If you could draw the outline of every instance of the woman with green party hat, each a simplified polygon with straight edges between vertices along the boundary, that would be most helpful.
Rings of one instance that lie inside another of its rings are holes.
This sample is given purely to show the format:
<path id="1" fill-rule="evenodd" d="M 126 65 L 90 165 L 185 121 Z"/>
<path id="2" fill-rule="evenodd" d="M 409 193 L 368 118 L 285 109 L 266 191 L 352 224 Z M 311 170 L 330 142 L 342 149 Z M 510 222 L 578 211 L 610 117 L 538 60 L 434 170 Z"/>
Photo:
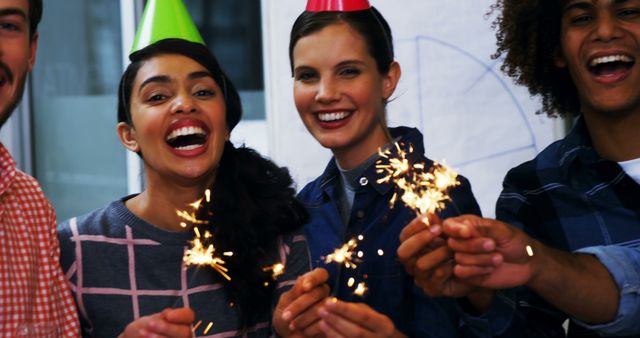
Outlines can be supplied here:
<path id="1" fill-rule="evenodd" d="M 71 284 L 79 311 L 83 337 L 140 337 L 243 336 L 268 337 L 275 333 L 286 335 L 281 326 L 272 327 L 273 312 L 280 296 L 295 284 L 298 277 L 309 270 L 308 249 L 300 227 L 308 215 L 296 200 L 289 173 L 248 148 L 237 148 L 229 141 L 230 133 L 241 118 L 241 107 L 238 93 L 200 37 L 181 0 L 149 0 L 130 56 L 131 63 L 123 74 L 119 89 L 117 134 L 123 145 L 140 156 L 144 163 L 145 189 L 139 194 L 124 197 L 86 215 L 71 219 L 59 226 L 62 265 Z M 191 225 L 197 225 L 203 241 L 215 247 L 218 271 L 207 266 L 186 267 L 183 259 L 195 236 Z M 177 210 L 186 210 L 192 217 L 188 222 L 178 216 Z M 278 275 L 270 266 L 284 265 L 284 272 Z M 192 203 L 206 196 L 206 190 L 211 194 L 200 206 Z"/>

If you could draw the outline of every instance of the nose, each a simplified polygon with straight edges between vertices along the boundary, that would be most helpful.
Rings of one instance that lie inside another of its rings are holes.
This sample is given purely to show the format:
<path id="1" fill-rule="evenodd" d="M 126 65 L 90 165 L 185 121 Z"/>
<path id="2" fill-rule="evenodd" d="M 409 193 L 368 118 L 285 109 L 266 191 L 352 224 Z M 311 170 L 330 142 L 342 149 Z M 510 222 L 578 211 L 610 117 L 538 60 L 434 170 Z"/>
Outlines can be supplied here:
<path id="1" fill-rule="evenodd" d="M 336 101 L 340 99 L 340 93 L 339 89 L 334 81 L 330 78 L 324 78 L 319 81 L 316 96 L 316 101 L 323 103 L 328 103 Z"/>
<path id="2" fill-rule="evenodd" d="M 597 19 L 593 37 L 595 41 L 605 42 L 609 42 L 616 39 L 623 37 L 623 31 L 618 20 L 615 16 L 615 13 L 598 15 Z"/>
<path id="3" fill-rule="evenodd" d="M 175 114 L 185 114 L 192 113 L 196 112 L 196 106 L 193 97 L 188 93 L 183 93 L 185 94 L 180 94 L 176 96 L 172 105 L 171 113 Z"/>

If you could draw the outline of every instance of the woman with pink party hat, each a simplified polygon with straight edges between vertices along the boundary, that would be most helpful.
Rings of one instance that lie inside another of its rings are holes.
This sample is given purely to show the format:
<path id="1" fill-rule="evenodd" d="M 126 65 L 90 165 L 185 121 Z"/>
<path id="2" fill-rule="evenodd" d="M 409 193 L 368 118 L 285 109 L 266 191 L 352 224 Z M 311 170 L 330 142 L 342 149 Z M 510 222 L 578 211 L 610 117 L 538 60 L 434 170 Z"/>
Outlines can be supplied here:
<path id="1" fill-rule="evenodd" d="M 117 133 L 123 146 L 140 156 L 144 163 L 145 189 L 139 194 L 126 196 L 88 214 L 74 218 L 60 225 L 61 263 L 71 284 L 79 312 L 83 337 L 271 337 L 277 329 L 272 324 L 274 306 L 299 277 L 309 270 L 308 249 L 301 229 L 307 215 L 303 206 L 297 202 L 289 173 L 245 146 L 237 148 L 229 141 L 230 133 L 240 120 L 242 112 L 239 95 L 211 52 L 203 43 L 181 0 L 150 0 L 147 4 L 130 59 L 131 63 L 122 76 L 119 89 Z M 198 225 L 200 232 L 216 249 L 215 256 L 223 259 L 224 276 L 208 266 L 186 267 L 182 257 L 196 236 L 190 227 L 196 222 L 184 220 L 177 215 L 178 210 L 188 211 L 207 223 Z M 209 188 L 210 203 L 203 201 L 199 208 L 192 203 L 205 197 Z M 268 269 L 279 263 L 285 267 L 279 275 Z"/>
<path id="2" fill-rule="evenodd" d="M 334 155 L 323 173 L 300 192 L 298 198 L 307 208 L 311 217 L 305 229 L 314 266 L 327 269 L 330 276 L 327 282 L 336 298 L 311 305 L 306 310 L 290 314 L 291 327 L 307 333 L 321 332 L 330 337 L 458 337 L 469 328 L 459 328 L 459 317 L 454 299 L 429 299 L 415 284 L 398 259 L 399 233 L 415 217 L 415 213 L 400 202 L 388 206 L 394 192 L 392 183 L 377 182 L 382 177 L 376 170 L 376 161 L 389 161 L 379 155 L 379 148 L 389 149 L 394 142 L 399 142 L 403 151 L 408 152 L 411 146 L 414 150 L 409 156 L 411 163 L 422 162 L 429 166 L 434 162 L 425 157 L 422 135 L 417 129 L 405 127 L 387 128 L 386 105 L 393 94 L 401 74 L 400 65 L 395 61 L 391 31 L 383 16 L 365 0 L 309 0 L 306 11 L 298 17 L 292 28 L 289 53 L 294 82 L 294 100 L 301 119 L 314 138 Z M 460 177 L 461 185 L 450 191 L 451 200 L 439 216 L 447 217 L 463 213 L 481 214 L 466 178 Z M 334 263 L 326 264 L 322 259 L 349 240 L 363 235 L 356 250 L 365 253 L 355 269 L 349 269 Z M 369 289 L 364 295 L 355 294 L 354 289 L 363 280 Z"/>

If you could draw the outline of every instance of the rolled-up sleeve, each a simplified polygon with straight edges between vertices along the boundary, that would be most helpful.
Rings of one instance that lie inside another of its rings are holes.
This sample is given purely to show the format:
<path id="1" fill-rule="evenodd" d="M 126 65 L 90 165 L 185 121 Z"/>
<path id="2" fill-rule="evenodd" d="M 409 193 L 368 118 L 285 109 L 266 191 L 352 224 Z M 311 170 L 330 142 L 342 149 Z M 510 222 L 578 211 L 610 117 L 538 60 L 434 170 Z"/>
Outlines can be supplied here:
<path id="1" fill-rule="evenodd" d="M 608 323 L 596 325 L 590 325 L 583 322 L 575 321 L 585 327 L 596 331 L 602 335 L 625 335 L 640 334 L 640 286 L 640 246 L 632 247 L 626 247 L 614 245 L 607 246 L 598 246 L 583 248 L 576 252 L 591 254 L 597 257 L 600 261 L 609 271 L 618 286 L 620 293 L 620 299 L 618 311 L 616 318 L 612 321 Z"/>

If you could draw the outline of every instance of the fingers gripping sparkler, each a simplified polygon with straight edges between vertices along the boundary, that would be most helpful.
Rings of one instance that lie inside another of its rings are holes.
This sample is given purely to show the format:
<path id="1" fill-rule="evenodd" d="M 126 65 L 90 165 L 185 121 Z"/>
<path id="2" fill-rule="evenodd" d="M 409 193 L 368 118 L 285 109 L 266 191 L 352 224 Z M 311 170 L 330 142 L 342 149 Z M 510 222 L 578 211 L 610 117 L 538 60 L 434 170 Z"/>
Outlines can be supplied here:
<path id="1" fill-rule="evenodd" d="M 407 156 L 413 152 L 413 148 L 410 144 L 407 152 L 402 149 L 397 141 L 392 148 L 379 152 L 382 157 L 388 160 L 388 164 L 381 159 L 376 164 L 377 174 L 387 174 L 379 179 L 377 183 L 393 182 L 398 188 L 391 199 L 389 204 L 393 207 L 398 197 L 404 202 L 407 207 L 415 211 L 417 215 L 427 215 L 432 214 L 445 207 L 445 202 L 451 199 L 446 190 L 460 184 L 457 178 L 457 173 L 445 165 L 435 162 L 428 170 L 423 162 L 411 164 Z M 425 216 L 423 221 L 428 224 L 427 217 Z"/>

